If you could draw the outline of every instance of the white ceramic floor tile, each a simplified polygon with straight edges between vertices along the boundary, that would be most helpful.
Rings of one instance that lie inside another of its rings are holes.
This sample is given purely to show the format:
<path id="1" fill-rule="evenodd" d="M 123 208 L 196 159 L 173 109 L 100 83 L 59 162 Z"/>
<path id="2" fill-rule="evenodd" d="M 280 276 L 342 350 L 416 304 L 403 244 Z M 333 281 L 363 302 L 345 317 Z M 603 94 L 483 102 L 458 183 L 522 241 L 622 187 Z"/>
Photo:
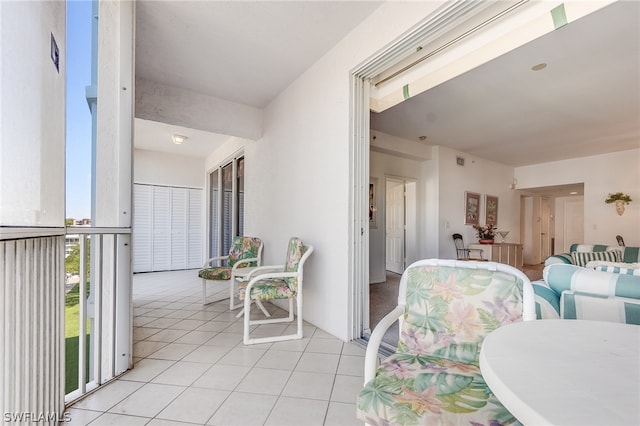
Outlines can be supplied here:
<path id="1" fill-rule="evenodd" d="M 148 383 L 136 391 L 109 410 L 111 413 L 132 415 L 144 417 L 154 417 L 161 411 L 174 399 L 185 390 L 186 387 Z"/>
<path id="2" fill-rule="evenodd" d="M 336 337 L 320 329 L 316 329 L 312 337 L 315 338 L 320 338 L 335 339 Z"/>
<path id="3" fill-rule="evenodd" d="M 231 333 L 221 332 L 204 344 L 207 345 L 212 345 L 219 346 L 234 347 L 242 342 L 242 334 Z"/>
<path id="4" fill-rule="evenodd" d="M 145 316 L 159 318 L 167 317 L 167 315 L 174 312 L 174 310 L 162 308 L 157 308 L 159 309 L 153 309 L 145 314 Z"/>
<path id="5" fill-rule="evenodd" d="M 301 372 L 295 371 L 291 376 L 282 393 L 283 396 L 287 396 L 312 399 L 329 400 L 331 395 L 335 376 L 332 374 L 317 373 Z"/>
<path id="6" fill-rule="evenodd" d="M 295 368 L 302 354 L 299 352 L 285 351 L 270 349 L 265 353 L 263 357 L 258 360 L 255 367 L 267 368 L 271 368 L 291 371 Z"/>
<path id="7" fill-rule="evenodd" d="M 345 343 L 343 347 L 342 355 L 349 355 L 360 356 L 364 357 L 366 352 L 365 348 L 363 348 L 354 343 Z"/>
<path id="8" fill-rule="evenodd" d="M 274 395 L 278 395 L 281 393 L 290 377 L 291 372 L 283 370 L 269 369 L 253 368 L 247 374 L 237 387 L 236 390 L 242 392 Z"/>
<path id="9" fill-rule="evenodd" d="M 163 330 L 159 328 L 137 327 L 133 327 L 133 340 L 135 341 L 144 340 L 149 337 Z"/>
<path id="10" fill-rule="evenodd" d="M 173 302 L 164 306 L 164 308 L 169 309 L 179 310 L 183 310 L 192 305 L 189 303 L 177 302 Z"/>
<path id="11" fill-rule="evenodd" d="M 303 337 L 307 338 L 311 338 L 315 333 L 317 329 L 317 327 L 310 325 L 305 324 L 304 326 L 303 324 Z M 283 334 L 293 334 L 297 332 L 297 324 L 293 324 L 288 326 L 285 330 Z"/>
<path id="12" fill-rule="evenodd" d="M 229 395 L 228 391 L 210 389 L 188 388 L 157 415 L 158 418 L 203 424 L 208 420 Z"/>
<path id="13" fill-rule="evenodd" d="M 209 364 L 217 362 L 229 352 L 232 348 L 221 346 L 223 347 L 213 346 L 208 346 L 200 346 L 196 349 L 184 357 L 182 361 L 196 362 L 209 363 Z"/>
<path id="14" fill-rule="evenodd" d="M 186 386 L 190 385 L 202 375 L 210 366 L 210 364 L 178 361 L 156 377 L 151 382 L 156 383 Z"/>
<path id="15" fill-rule="evenodd" d="M 192 386 L 197 387 L 224 390 L 234 390 L 245 377 L 251 368 L 250 367 L 223 365 L 214 365 L 209 369 L 203 375 L 194 382 Z"/>
<path id="16" fill-rule="evenodd" d="M 206 321 L 200 320 L 187 319 L 183 319 L 170 326 L 169 327 L 169 328 L 176 329 L 189 330 L 193 330 L 201 326 L 206 323 Z"/>
<path id="17" fill-rule="evenodd" d="M 230 322 L 219 321 L 215 320 L 212 320 L 195 329 L 198 331 L 205 331 L 220 332 L 226 329 L 230 324 Z"/>
<path id="18" fill-rule="evenodd" d="M 243 346 L 241 347 L 235 347 L 222 358 L 218 363 L 230 365 L 254 366 L 259 359 L 263 356 L 266 351 L 262 349 L 256 349 L 248 348 Z"/>
<path id="19" fill-rule="evenodd" d="M 167 318 L 171 318 L 186 319 L 192 316 L 193 315 L 193 311 L 192 311 L 171 310 L 171 312 L 166 315 Z"/>
<path id="20" fill-rule="evenodd" d="M 104 385 L 96 392 L 89 395 L 85 398 L 73 405 L 73 408 L 85 409 L 99 411 L 106 411 L 118 403 L 143 386 L 143 383 L 123 380 L 118 380 Z"/>
<path id="21" fill-rule="evenodd" d="M 134 368 L 125 373 L 122 377 L 123 380 L 126 380 L 142 382 L 147 382 L 154 378 L 175 363 L 175 361 L 150 359 L 145 358 L 135 363 Z"/>
<path id="22" fill-rule="evenodd" d="M 138 327 L 144 326 L 156 320 L 157 320 L 157 318 L 151 317 L 142 316 L 138 316 L 134 318 L 133 322 L 133 326 Z"/>
<path id="23" fill-rule="evenodd" d="M 364 386 L 362 377 L 354 376 L 336 375 L 332 393 L 331 396 L 331 401 L 342 402 L 344 403 L 355 404 L 359 393 Z"/>
<path id="24" fill-rule="evenodd" d="M 170 343 L 148 356 L 150 358 L 156 359 L 179 360 L 183 358 L 197 348 L 198 348 L 198 345 L 194 345 L 178 343 Z"/>
<path id="25" fill-rule="evenodd" d="M 217 333 L 210 331 L 191 331 L 186 334 L 180 338 L 176 340 L 176 343 L 184 343 L 201 345 L 211 339 Z"/>
<path id="26" fill-rule="evenodd" d="M 271 348 L 277 350 L 284 351 L 288 351 L 303 352 L 310 341 L 310 337 L 306 337 L 301 339 L 277 342 L 274 342 Z"/>
<path id="27" fill-rule="evenodd" d="M 342 355 L 339 362 L 337 373 L 343 375 L 349 375 L 363 377 L 364 375 L 364 357 L 358 356 Z"/>
<path id="28" fill-rule="evenodd" d="M 328 373 L 335 374 L 336 372 L 340 356 L 333 354 L 323 354 L 304 352 L 296 367 L 296 371 L 300 371 L 324 373 Z"/>
<path id="29" fill-rule="evenodd" d="M 266 337 L 277 336 L 282 335 L 284 331 L 288 326 L 284 324 L 262 324 L 264 325 L 259 325 L 254 329 L 251 332 L 252 337 Z"/>
<path id="30" fill-rule="evenodd" d="M 260 425 L 264 423 L 276 402 L 278 396 L 272 395 L 261 395 L 238 392 L 233 392 L 219 408 L 214 415 L 208 422 L 209 425 L 232 426 Z"/>
<path id="31" fill-rule="evenodd" d="M 324 425 L 327 426 L 364 426 L 365 424 L 356 417 L 356 406 L 357 405 L 331 401 L 329 405 Z"/>
<path id="32" fill-rule="evenodd" d="M 328 401 L 314 400 L 309 399 L 285 397 L 284 396 L 279 398 L 265 424 L 267 425 L 290 426 L 297 426 L 301 425 L 310 426 L 323 424 L 327 410 L 328 405 Z"/>
<path id="33" fill-rule="evenodd" d="M 153 353 L 157 351 L 168 344 L 164 342 L 159 342 L 143 340 L 133 344 L 133 356 L 135 357 L 144 358 Z"/>
<path id="34" fill-rule="evenodd" d="M 146 339 L 148 341 L 154 341 L 170 343 L 174 341 L 183 336 L 189 332 L 188 330 L 164 329 Z"/>
<path id="35" fill-rule="evenodd" d="M 118 426 L 132 426 L 145 425 L 152 419 L 148 418 L 135 416 L 124 415 L 109 413 L 104 413 L 92 422 L 89 424 L 92 426 L 105 426 L 109 425 Z"/>
<path id="36" fill-rule="evenodd" d="M 141 306 L 145 308 L 161 308 L 166 306 L 169 305 L 169 302 L 155 301 L 145 304 Z"/>
<path id="37" fill-rule="evenodd" d="M 193 423 L 181 422 L 170 420 L 154 418 L 145 426 L 192 426 L 195 424 Z"/>
<path id="38" fill-rule="evenodd" d="M 182 320 L 175 318 L 155 318 L 154 320 L 144 325 L 148 327 L 167 328 Z"/>
<path id="39" fill-rule="evenodd" d="M 343 346 L 343 342 L 339 339 L 312 338 L 307 347 L 306 348 L 306 352 L 322 353 L 337 354 L 341 354 Z"/>
<path id="40" fill-rule="evenodd" d="M 65 420 L 69 420 L 62 423 L 66 426 L 83 426 L 88 424 L 103 413 L 100 411 L 94 411 L 78 409 L 73 407 L 66 410 L 64 416 Z"/>
<path id="41" fill-rule="evenodd" d="M 189 314 L 188 319 L 200 320 L 209 321 L 219 315 L 219 313 L 211 311 L 187 311 Z"/>

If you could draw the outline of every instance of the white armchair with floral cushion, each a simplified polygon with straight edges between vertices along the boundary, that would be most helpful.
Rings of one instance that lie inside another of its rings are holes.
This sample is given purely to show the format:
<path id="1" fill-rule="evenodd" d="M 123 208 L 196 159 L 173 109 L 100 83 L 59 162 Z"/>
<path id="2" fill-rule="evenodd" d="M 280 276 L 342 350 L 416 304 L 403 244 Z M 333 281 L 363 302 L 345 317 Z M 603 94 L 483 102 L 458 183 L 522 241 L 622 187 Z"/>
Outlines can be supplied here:
<path id="1" fill-rule="evenodd" d="M 493 262 L 480 262 L 431 259 L 414 262 L 402 275 L 399 291 L 398 306 L 377 325 L 371 336 L 366 352 L 364 377 L 365 385 L 357 399 L 357 414 L 359 419 L 371 425 L 409 424 L 440 425 L 496 425 L 519 424 L 492 393 L 483 379 L 479 366 L 480 348 L 486 335 L 499 327 L 513 322 L 536 319 L 533 290 L 529 279 L 520 271 L 510 266 Z M 400 336 L 397 351 L 378 365 L 378 350 L 385 331 L 397 319 L 400 323 Z"/>
<path id="2" fill-rule="evenodd" d="M 313 251 L 313 246 L 304 244 L 300 238 L 293 237 L 289 240 L 285 265 L 262 266 L 253 270 L 239 286 L 239 298 L 244 301 L 244 344 L 253 344 L 298 339 L 303 338 L 303 322 L 302 317 L 303 299 L 302 295 L 303 283 L 303 265 Z M 262 301 L 276 300 L 277 299 L 289 299 L 289 311 L 287 317 L 256 320 L 252 320 L 250 310 L 252 302 L 258 304 Z M 254 325 L 294 321 L 294 298 L 296 302 L 297 328 L 294 334 L 257 338 L 250 338 L 250 327 Z"/>
<path id="3" fill-rule="evenodd" d="M 240 304 L 234 304 L 236 278 L 243 268 L 260 266 L 262 256 L 263 244 L 260 238 L 244 236 L 237 236 L 232 238 L 231 246 L 228 255 L 215 257 L 208 259 L 203 266 L 203 269 L 199 270 L 198 275 L 202 280 L 203 285 L 202 290 L 203 304 L 207 304 L 206 286 L 208 281 L 224 281 L 229 283 L 230 290 L 230 309 L 232 310 L 242 305 Z M 212 265 L 214 261 L 218 264 Z"/>

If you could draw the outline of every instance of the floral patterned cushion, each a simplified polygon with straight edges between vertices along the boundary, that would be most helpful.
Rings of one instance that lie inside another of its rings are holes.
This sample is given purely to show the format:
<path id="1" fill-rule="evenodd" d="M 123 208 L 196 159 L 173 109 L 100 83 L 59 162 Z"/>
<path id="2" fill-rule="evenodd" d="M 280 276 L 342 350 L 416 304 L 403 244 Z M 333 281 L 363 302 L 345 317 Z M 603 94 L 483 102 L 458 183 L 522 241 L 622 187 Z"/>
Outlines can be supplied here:
<path id="1" fill-rule="evenodd" d="M 257 258 L 259 249 L 262 243 L 260 238 L 250 237 L 244 237 L 238 236 L 233 238 L 227 261 L 227 266 L 232 267 L 240 260 L 251 258 Z M 256 262 L 252 262 L 244 266 L 256 266 Z"/>
<path id="2" fill-rule="evenodd" d="M 220 267 L 215 267 L 207 268 L 203 269 L 198 272 L 198 276 L 203 279 L 210 280 L 231 280 L 231 268 L 226 266 L 222 266 Z"/>
<path id="3" fill-rule="evenodd" d="M 517 423 L 516 419 L 503 407 L 487 386 L 480 372 L 478 359 L 481 345 L 486 335 L 500 326 L 522 320 L 522 281 L 510 275 L 486 270 L 437 266 L 418 266 L 408 270 L 406 305 L 397 352 L 385 360 L 377 370 L 375 379 L 365 385 L 358 398 L 358 417 L 369 424 L 376 425 L 398 424 L 461 425 L 500 425 Z"/>
<path id="4" fill-rule="evenodd" d="M 287 259 L 284 270 L 286 272 L 296 272 L 301 258 L 305 251 L 305 248 L 302 241 L 296 237 L 292 237 L 289 242 L 288 246 L 287 255 Z M 291 277 L 286 277 L 285 280 L 293 292 L 297 292 L 298 281 L 297 283 L 297 278 Z"/>
<path id="5" fill-rule="evenodd" d="M 252 288 L 250 298 L 253 300 L 257 299 L 259 300 L 282 299 L 291 298 L 295 296 L 295 294 L 290 288 L 284 279 L 264 279 L 256 282 Z M 245 300 L 245 291 L 249 281 L 244 281 L 239 284 L 239 296 L 240 300 Z"/>

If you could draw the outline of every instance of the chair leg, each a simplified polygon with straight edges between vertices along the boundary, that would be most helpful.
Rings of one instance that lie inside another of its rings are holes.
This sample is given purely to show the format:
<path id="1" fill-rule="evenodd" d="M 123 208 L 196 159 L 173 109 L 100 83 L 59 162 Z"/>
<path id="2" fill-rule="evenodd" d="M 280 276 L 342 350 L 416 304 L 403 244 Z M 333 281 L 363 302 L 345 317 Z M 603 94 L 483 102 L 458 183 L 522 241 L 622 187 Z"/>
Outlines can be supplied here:
<path id="1" fill-rule="evenodd" d="M 230 285 L 229 283 L 230 289 L 230 299 L 229 297 L 230 310 L 231 310 L 235 309 L 234 302 L 234 284 L 235 278 L 233 275 L 230 280 Z"/>
<path id="2" fill-rule="evenodd" d="M 260 308 L 263 313 L 267 318 L 271 317 L 271 315 L 265 308 L 260 300 L 255 300 L 256 305 Z"/>
<path id="3" fill-rule="evenodd" d="M 206 280 L 204 279 L 202 279 L 202 304 L 205 305 L 206 305 Z"/>

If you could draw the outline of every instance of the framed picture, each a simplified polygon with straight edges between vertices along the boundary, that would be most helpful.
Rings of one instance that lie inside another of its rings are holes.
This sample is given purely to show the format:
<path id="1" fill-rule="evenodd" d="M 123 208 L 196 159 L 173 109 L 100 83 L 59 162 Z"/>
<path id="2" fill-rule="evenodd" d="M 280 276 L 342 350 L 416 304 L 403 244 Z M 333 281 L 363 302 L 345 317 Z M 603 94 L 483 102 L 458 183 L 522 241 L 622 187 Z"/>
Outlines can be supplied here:
<path id="1" fill-rule="evenodd" d="M 485 222 L 492 225 L 497 226 L 498 214 L 498 197 L 489 195 L 485 195 L 485 206 L 486 218 Z"/>
<path id="2" fill-rule="evenodd" d="M 479 225 L 480 209 L 480 194 L 466 191 L 465 194 L 464 207 L 465 205 L 465 225 Z"/>
<path id="3" fill-rule="evenodd" d="M 370 178 L 369 191 L 369 198 L 368 202 L 369 210 L 369 222 L 370 228 L 376 229 L 377 227 L 377 182 L 377 178 Z"/>

